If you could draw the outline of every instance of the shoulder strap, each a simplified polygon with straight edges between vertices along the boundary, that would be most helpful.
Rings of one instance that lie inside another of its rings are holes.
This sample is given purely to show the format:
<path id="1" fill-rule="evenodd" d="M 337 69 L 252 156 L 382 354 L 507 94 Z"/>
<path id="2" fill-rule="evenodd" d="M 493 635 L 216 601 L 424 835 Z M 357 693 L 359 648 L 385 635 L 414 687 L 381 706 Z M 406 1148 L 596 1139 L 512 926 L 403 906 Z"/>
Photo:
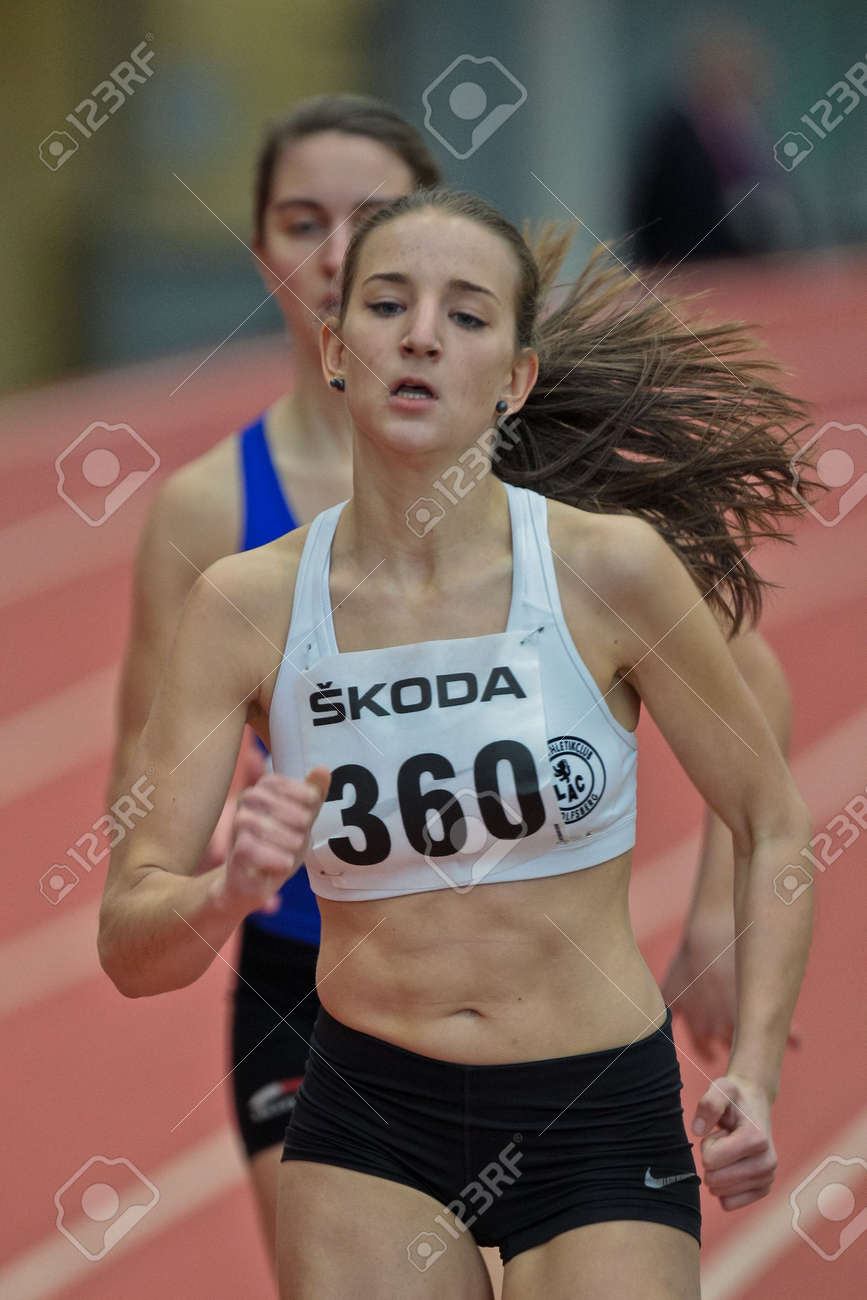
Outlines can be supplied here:
<path id="1" fill-rule="evenodd" d="M 312 662 L 332 652 L 333 628 L 330 615 L 330 601 L 328 597 L 328 574 L 331 545 L 339 516 L 346 502 L 329 508 L 317 515 L 310 525 L 299 564 L 287 641 L 286 650 L 296 668 L 305 669 Z"/>
<path id="2" fill-rule="evenodd" d="M 512 514 L 513 564 L 514 595 L 511 626 L 535 628 L 550 620 L 553 613 L 546 579 L 547 573 L 542 548 L 547 546 L 546 499 L 531 490 L 505 484 Z M 546 558 L 550 561 L 550 550 Z"/>
<path id="3" fill-rule="evenodd" d="M 265 432 L 264 415 L 243 429 L 240 439 L 243 503 L 243 519 L 240 550 L 247 550 L 264 544 L 295 528 L 297 524 L 282 490 L 270 453 Z"/>

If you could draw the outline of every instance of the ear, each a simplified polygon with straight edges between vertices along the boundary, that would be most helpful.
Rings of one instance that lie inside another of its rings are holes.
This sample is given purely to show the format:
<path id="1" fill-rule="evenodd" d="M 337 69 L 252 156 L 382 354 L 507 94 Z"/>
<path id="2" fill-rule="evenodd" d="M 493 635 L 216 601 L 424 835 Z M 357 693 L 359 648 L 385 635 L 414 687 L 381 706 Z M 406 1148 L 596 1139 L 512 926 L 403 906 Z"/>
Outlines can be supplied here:
<path id="1" fill-rule="evenodd" d="M 334 332 L 338 326 L 338 317 L 330 316 L 322 325 L 320 333 L 320 354 L 323 374 L 327 383 L 336 375 L 344 375 L 345 346 L 339 336 Z"/>
<path id="2" fill-rule="evenodd" d="M 516 355 L 512 367 L 509 384 L 509 390 L 504 394 L 514 412 L 522 407 L 537 381 L 539 370 L 539 360 L 537 352 L 533 348 L 525 347 Z"/>

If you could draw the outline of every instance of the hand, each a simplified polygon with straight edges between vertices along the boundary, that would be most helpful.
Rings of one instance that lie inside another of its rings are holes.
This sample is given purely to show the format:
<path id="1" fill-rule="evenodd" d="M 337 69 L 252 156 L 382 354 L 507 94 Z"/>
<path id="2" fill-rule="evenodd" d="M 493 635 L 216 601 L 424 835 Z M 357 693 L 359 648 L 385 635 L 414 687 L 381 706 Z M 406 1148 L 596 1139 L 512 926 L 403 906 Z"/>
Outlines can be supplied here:
<path id="1" fill-rule="evenodd" d="M 701 1148 L 705 1184 L 726 1211 L 734 1210 L 766 1196 L 771 1188 L 777 1164 L 771 1133 L 770 1117 L 771 1101 L 760 1086 L 732 1073 L 714 1081 L 698 1104 L 692 1126 L 695 1135 L 704 1135 Z"/>
<path id="2" fill-rule="evenodd" d="M 232 843 L 232 830 L 240 792 L 257 783 L 266 771 L 266 756 L 255 740 L 252 732 L 246 728 L 232 786 L 232 792 L 227 799 L 213 834 L 193 873 L 200 876 L 227 861 Z"/>
<path id="3" fill-rule="evenodd" d="M 232 828 L 232 841 L 224 873 L 215 880 L 211 897 L 230 910 L 239 910 L 244 915 L 257 910 L 272 912 L 279 908 L 278 890 L 302 863 L 307 848 L 311 829 L 329 789 L 330 773 L 323 767 L 315 767 L 302 782 L 269 772 L 239 796 Z"/>
<path id="4" fill-rule="evenodd" d="M 694 923 L 684 935 L 661 984 L 662 996 L 675 1013 L 684 1017 L 696 1052 L 706 1061 L 721 1053 L 731 1051 L 736 1013 L 735 951 L 731 909 L 726 909 L 725 915 L 703 918 L 700 923 Z M 802 1037 L 799 1027 L 793 1024 L 790 1029 L 787 1046 L 800 1048 Z"/>
<path id="5" fill-rule="evenodd" d="M 661 983 L 662 996 L 675 1013 L 684 1017 L 696 1052 L 706 1061 L 722 1050 L 731 1050 L 736 1010 L 736 996 L 734 946 L 726 948 L 733 936 L 729 924 L 701 930 L 684 937 Z"/>

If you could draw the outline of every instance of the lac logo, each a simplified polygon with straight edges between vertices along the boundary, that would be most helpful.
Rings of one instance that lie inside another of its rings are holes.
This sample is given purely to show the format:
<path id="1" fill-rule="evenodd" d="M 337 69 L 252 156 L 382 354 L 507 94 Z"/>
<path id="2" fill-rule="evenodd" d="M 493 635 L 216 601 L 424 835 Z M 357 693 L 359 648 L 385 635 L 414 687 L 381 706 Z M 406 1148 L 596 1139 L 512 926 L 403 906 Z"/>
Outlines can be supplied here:
<path id="1" fill-rule="evenodd" d="M 570 736 L 562 736 L 548 740 L 548 751 L 554 775 L 554 789 L 564 823 L 568 825 L 587 816 L 599 802 L 605 787 L 605 770 L 601 758 L 592 746 L 582 739 Z"/>

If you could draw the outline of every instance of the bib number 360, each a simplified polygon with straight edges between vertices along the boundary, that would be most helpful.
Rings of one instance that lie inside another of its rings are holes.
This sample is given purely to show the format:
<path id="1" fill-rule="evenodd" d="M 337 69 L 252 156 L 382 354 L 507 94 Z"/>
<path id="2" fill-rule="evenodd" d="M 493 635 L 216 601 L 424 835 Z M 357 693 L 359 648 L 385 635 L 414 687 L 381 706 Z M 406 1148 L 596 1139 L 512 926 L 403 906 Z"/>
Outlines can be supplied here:
<path id="1" fill-rule="evenodd" d="M 480 815 L 490 835 L 498 839 L 513 840 L 533 834 L 545 824 L 545 810 L 534 760 L 529 748 L 513 740 L 499 740 L 483 746 L 474 759 L 473 772 Z M 419 853 L 431 857 L 444 857 L 460 852 L 468 838 L 464 809 L 448 789 L 440 787 L 421 790 L 422 777 L 438 781 L 454 778 L 455 770 L 447 758 L 437 753 L 420 753 L 408 758 L 400 767 L 397 778 L 397 798 L 402 823 L 409 844 Z M 336 857 L 350 865 L 367 866 L 383 863 L 391 849 L 391 837 L 384 821 L 373 813 L 380 794 L 375 776 L 361 764 L 347 763 L 334 769 L 326 803 L 343 799 L 348 786 L 354 792 L 354 801 L 340 810 L 343 826 L 355 829 L 364 836 L 364 848 L 356 848 L 349 836 L 330 837 L 327 844 Z M 499 764 L 508 763 L 512 769 L 520 819 L 516 822 L 508 818 L 499 787 Z M 429 827 L 429 813 L 437 815 L 443 830 L 442 838 L 434 838 Z"/>

